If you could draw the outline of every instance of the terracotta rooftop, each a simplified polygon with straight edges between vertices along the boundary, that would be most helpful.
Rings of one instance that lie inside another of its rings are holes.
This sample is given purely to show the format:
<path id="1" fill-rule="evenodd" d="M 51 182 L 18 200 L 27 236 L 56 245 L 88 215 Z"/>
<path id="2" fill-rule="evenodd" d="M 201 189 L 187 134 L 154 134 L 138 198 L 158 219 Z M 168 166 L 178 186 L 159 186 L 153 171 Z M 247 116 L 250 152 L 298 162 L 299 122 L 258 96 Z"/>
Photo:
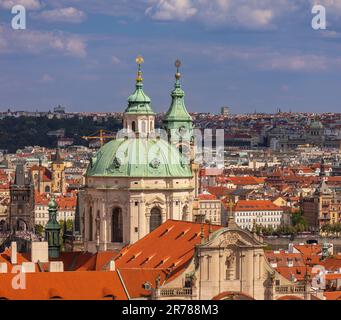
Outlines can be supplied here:
<path id="1" fill-rule="evenodd" d="M 269 200 L 241 200 L 237 202 L 237 203 L 234 210 L 237 211 L 277 211 L 282 210 L 282 209 Z"/>

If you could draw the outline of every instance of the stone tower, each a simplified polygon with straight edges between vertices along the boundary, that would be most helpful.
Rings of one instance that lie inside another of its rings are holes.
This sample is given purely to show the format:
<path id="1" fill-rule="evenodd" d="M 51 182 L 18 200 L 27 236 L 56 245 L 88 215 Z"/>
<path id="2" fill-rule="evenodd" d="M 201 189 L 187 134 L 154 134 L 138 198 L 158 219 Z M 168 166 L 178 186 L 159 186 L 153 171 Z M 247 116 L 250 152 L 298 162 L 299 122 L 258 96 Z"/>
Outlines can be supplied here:
<path id="1" fill-rule="evenodd" d="M 34 187 L 29 177 L 26 177 L 24 168 L 24 164 L 18 164 L 16 168 L 15 177 L 14 183 L 10 185 L 10 208 L 9 225 L 11 230 L 18 231 L 34 231 Z"/>
<path id="2" fill-rule="evenodd" d="M 54 159 L 52 163 L 52 192 L 55 193 L 62 193 L 66 192 L 65 175 L 65 164 L 62 158 L 61 157 L 59 148 L 58 148 Z"/>

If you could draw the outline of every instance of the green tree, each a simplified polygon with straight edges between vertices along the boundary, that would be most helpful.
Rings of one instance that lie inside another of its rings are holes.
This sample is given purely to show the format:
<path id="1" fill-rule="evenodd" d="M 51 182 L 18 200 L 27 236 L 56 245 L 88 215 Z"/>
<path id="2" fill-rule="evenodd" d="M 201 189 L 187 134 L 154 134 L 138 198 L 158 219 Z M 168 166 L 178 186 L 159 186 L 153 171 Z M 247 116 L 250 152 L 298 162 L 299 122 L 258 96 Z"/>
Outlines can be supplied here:
<path id="1" fill-rule="evenodd" d="M 44 227 L 40 225 L 38 225 L 36 223 L 35 228 L 35 233 L 38 235 L 43 236 L 44 234 Z"/>
<path id="2" fill-rule="evenodd" d="M 307 227 L 307 223 L 306 220 L 301 211 L 296 211 L 298 212 L 293 213 L 291 217 L 291 222 L 293 226 L 301 225 L 305 227 L 305 228 Z"/>

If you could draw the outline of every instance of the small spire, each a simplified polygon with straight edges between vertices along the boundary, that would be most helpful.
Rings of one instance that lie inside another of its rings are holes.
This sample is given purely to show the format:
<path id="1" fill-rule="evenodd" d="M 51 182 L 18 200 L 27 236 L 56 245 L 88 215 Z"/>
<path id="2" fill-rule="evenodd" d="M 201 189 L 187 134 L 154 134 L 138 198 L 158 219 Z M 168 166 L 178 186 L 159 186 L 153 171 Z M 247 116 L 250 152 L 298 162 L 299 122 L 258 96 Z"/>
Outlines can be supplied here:
<path id="1" fill-rule="evenodd" d="M 143 80 L 142 75 L 142 73 L 141 66 L 144 61 L 144 58 L 140 55 L 136 58 L 136 62 L 138 65 L 138 71 L 136 80 L 137 84 L 136 82 L 137 85 L 142 85 Z"/>
<path id="2" fill-rule="evenodd" d="M 54 197 L 53 196 L 48 204 L 48 208 L 53 210 L 57 209 L 58 205 Z"/>
<path id="3" fill-rule="evenodd" d="M 175 63 L 175 66 L 177 70 L 175 76 L 175 77 L 178 81 L 181 77 L 181 74 L 179 70 L 182 64 L 182 63 L 178 58 Z"/>

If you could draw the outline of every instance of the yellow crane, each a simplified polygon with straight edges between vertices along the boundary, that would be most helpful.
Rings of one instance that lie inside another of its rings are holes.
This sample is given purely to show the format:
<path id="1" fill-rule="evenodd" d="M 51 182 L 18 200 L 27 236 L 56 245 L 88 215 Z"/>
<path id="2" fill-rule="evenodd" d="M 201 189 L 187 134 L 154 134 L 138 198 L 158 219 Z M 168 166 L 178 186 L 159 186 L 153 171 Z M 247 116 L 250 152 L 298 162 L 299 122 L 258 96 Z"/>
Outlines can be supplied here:
<path id="1" fill-rule="evenodd" d="M 87 136 L 82 136 L 82 139 L 84 139 L 88 141 L 91 140 L 99 140 L 100 142 L 101 147 L 103 146 L 106 140 L 110 140 L 115 138 L 115 134 L 112 132 L 101 129 L 100 130 L 91 135 Z"/>

